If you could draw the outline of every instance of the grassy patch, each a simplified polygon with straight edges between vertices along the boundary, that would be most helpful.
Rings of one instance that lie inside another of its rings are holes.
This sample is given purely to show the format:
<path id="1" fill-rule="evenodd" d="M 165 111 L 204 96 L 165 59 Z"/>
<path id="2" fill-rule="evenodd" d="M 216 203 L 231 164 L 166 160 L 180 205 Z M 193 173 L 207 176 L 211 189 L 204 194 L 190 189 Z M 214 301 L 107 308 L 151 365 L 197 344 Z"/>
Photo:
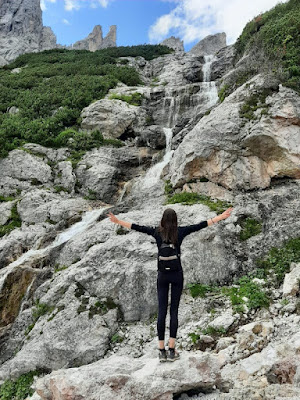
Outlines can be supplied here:
<path id="1" fill-rule="evenodd" d="M 32 371 L 22 375 L 15 381 L 11 380 L 6 380 L 0 387 L 0 400 L 23 400 L 32 395 L 34 392 L 34 390 L 30 388 L 33 383 L 35 376 L 39 376 L 43 374 L 43 372 L 39 370 L 35 370 L 37 371 Z"/>
<path id="2" fill-rule="evenodd" d="M 8 234 L 16 228 L 17 228 L 21 227 L 22 223 L 22 222 L 18 213 L 17 208 L 17 204 L 16 204 L 12 207 L 11 212 L 11 214 L 9 219 L 4 225 L 0 226 L 0 237 L 2 237 L 7 234 Z"/>
<path id="3" fill-rule="evenodd" d="M 223 102 L 227 96 L 231 93 L 230 88 L 231 87 L 227 84 L 226 84 L 222 86 L 218 92 L 218 95 L 220 102 Z"/>
<path id="4" fill-rule="evenodd" d="M 232 206 L 228 203 L 220 200 L 213 200 L 208 196 L 202 195 L 197 193 L 193 193 L 183 192 L 182 193 L 178 193 L 168 198 L 166 203 L 169 204 L 182 203 L 180 204 L 189 205 L 196 204 L 198 203 L 203 204 L 209 207 L 211 211 L 215 211 L 217 213 L 221 213 L 223 212 L 228 208 Z"/>
<path id="5" fill-rule="evenodd" d="M 261 113 L 260 117 L 266 114 L 269 106 L 265 101 L 267 97 L 267 96 L 272 95 L 275 91 L 272 89 L 265 89 L 261 91 L 250 96 L 244 103 L 241 107 L 239 113 L 240 117 L 243 118 L 250 120 L 254 120 L 258 119 L 258 116 L 254 114 L 256 110 L 261 109 Z"/>
<path id="6" fill-rule="evenodd" d="M 189 289 L 190 293 L 193 298 L 199 297 L 204 298 L 202 297 L 206 297 L 207 293 L 215 293 L 220 291 L 221 290 L 217 287 L 207 285 L 198 283 L 191 283 L 193 284 L 188 284 L 187 287 Z"/>
<path id="7" fill-rule="evenodd" d="M 274 281 L 275 286 L 279 287 L 282 282 L 283 282 L 285 274 L 290 271 L 290 265 L 292 262 L 299 263 L 300 261 L 300 237 L 298 238 L 291 239 L 284 244 L 281 248 L 277 248 L 273 247 L 264 258 L 257 260 L 258 268 L 256 272 L 256 276 L 262 278 L 268 278 Z"/>
<path id="8" fill-rule="evenodd" d="M 3 202 L 7 202 L 14 201 L 15 199 L 14 197 L 8 196 L 9 197 L 1 196 L 0 194 L 0 203 Z"/>
<path id="9" fill-rule="evenodd" d="M 241 308 L 236 309 L 235 306 L 240 306 L 246 304 L 249 310 L 250 309 L 269 308 L 270 300 L 267 295 L 265 291 L 257 283 L 253 282 L 251 277 L 245 276 L 238 280 L 237 285 L 230 287 L 222 287 L 222 293 L 229 297 L 231 301 L 233 307 L 236 311 L 240 310 Z"/>
<path id="10" fill-rule="evenodd" d="M 274 62 L 274 67 L 277 69 L 278 75 L 284 85 L 288 86 L 300 92 L 300 54 L 299 50 L 300 44 L 300 37 L 299 33 L 300 27 L 300 5 L 299 0 L 291 0 L 287 2 L 279 4 L 267 12 L 257 16 L 246 25 L 242 33 L 235 43 L 235 47 L 237 54 L 237 58 L 241 57 L 248 49 L 262 48 L 268 59 Z"/>
<path id="11" fill-rule="evenodd" d="M 124 337 L 121 336 L 117 333 L 115 333 L 111 338 L 111 343 L 119 343 L 123 342 L 124 338 Z"/>
<path id="12" fill-rule="evenodd" d="M 85 199 L 90 200 L 96 200 L 97 198 L 97 192 L 94 191 L 90 189 L 88 189 L 88 193 L 89 191 L 88 195 L 84 196 Z"/>
<path id="13" fill-rule="evenodd" d="M 262 230 L 262 222 L 258 221 L 255 219 L 249 217 L 247 218 L 241 222 L 241 225 L 242 229 L 240 233 L 240 241 L 244 241 L 251 237 L 259 234 Z"/>
<path id="14" fill-rule="evenodd" d="M 127 229 L 125 229 L 121 226 L 116 229 L 116 234 L 119 235 L 125 235 L 129 233 L 129 230 Z"/>
<path id="15" fill-rule="evenodd" d="M 32 309 L 32 311 L 33 323 L 28 326 L 25 332 L 25 335 L 28 335 L 29 333 L 33 328 L 40 317 L 47 314 L 47 313 L 51 313 L 55 308 L 55 306 L 51 306 L 45 303 L 41 303 L 40 304 L 39 299 L 37 299 L 35 304 L 35 308 Z"/>
<path id="16" fill-rule="evenodd" d="M 55 273 L 59 272 L 68 268 L 68 266 L 64 265 L 62 265 L 56 264 L 54 268 L 54 273 Z"/>
<path id="17" fill-rule="evenodd" d="M 143 96 L 144 98 L 143 94 L 136 92 L 135 93 L 128 95 L 114 94 L 110 95 L 109 99 L 114 99 L 121 100 L 131 105 L 138 106 L 139 106 L 142 104 Z"/>

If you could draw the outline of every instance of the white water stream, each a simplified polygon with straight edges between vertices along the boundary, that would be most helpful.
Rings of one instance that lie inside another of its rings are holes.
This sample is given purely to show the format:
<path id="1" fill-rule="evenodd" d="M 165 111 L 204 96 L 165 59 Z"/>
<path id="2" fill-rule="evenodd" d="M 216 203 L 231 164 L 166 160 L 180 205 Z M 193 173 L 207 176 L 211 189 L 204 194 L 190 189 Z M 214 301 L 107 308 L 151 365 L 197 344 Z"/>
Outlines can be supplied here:
<path id="1" fill-rule="evenodd" d="M 171 159 L 174 150 L 171 150 L 172 134 L 172 129 L 170 128 L 163 128 L 165 133 L 166 139 L 166 147 L 165 154 L 162 160 L 153 166 L 149 169 L 144 177 L 143 176 L 142 187 L 143 189 L 150 188 L 152 187 L 159 182 L 160 176 L 162 172 L 164 167 L 168 164 Z"/>
<path id="2" fill-rule="evenodd" d="M 212 55 L 206 55 L 208 56 L 204 56 L 205 62 L 202 69 L 203 73 L 203 87 L 206 93 L 206 94 L 208 101 L 208 108 L 209 108 L 215 105 L 218 101 L 218 93 L 215 81 L 211 81 L 211 67 L 216 58 Z"/>
<path id="3" fill-rule="evenodd" d="M 97 209 L 86 212 L 83 216 L 82 220 L 76 223 L 69 228 L 59 234 L 53 242 L 48 246 L 42 249 L 31 249 L 25 253 L 15 261 L 10 264 L 6 267 L 1 270 L 0 275 L 0 291 L 7 275 L 13 268 L 23 264 L 28 263 L 41 259 L 49 253 L 51 249 L 55 248 L 68 241 L 77 235 L 81 234 L 89 228 L 105 211 L 108 207 Z"/>

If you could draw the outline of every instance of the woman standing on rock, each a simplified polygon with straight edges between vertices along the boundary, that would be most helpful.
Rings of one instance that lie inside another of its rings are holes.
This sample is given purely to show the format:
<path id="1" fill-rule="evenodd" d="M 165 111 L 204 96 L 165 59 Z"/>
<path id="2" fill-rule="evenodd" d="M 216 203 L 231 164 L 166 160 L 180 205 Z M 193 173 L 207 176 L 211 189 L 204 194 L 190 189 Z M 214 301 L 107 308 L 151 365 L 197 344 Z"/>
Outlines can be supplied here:
<path id="1" fill-rule="evenodd" d="M 177 214 L 173 209 L 167 208 L 164 212 L 159 227 L 154 228 L 147 226 L 143 226 L 120 220 L 116 217 L 113 213 L 109 212 L 110 221 L 129 229 L 133 229 L 140 232 L 145 233 L 154 237 L 158 247 L 158 270 L 157 283 L 158 303 L 159 309 L 158 313 L 157 328 L 159 344 L 159 359 L 161 362 L 168 361 L 174 361 L 179 358 L 179 354 L 175 349 L 175 343 L 178 325 L 178 311 L 180 299 L 183 287 L 183 272 L 180 259 L 180 247 L 184 238 L 188 235 L 227 218 L 231 215 L 232 208 L 229 208 L 221 214 L 206 221 L 203 221 L 198 224 L 187 226 L 178 227 L 177 222 Z M 171 284 L 170 326 L 170 334 L 168 352 L 166 351 L 164 339 L 165 333 L 165 322 L 167 313 L 169 286 Z"/>

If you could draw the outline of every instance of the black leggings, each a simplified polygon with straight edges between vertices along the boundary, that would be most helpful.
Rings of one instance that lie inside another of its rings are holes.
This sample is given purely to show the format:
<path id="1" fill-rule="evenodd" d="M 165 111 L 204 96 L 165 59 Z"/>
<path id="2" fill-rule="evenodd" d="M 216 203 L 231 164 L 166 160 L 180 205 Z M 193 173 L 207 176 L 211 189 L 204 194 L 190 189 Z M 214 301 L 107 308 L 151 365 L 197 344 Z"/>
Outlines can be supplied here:
<path id="1" fill-rule="evenodd" d="M 158 271 L 157 283 L 158 303 L 159 308 L 158 315 L 157 326 L 158 336 L 159 340 L 164 340 L 165 332 L 165 323 L 167 312 L 168 302 L 169 284 L 171 284 L 171 295 L 170 318 L 170 337 L 175 338 L 177 333 L 178 323 L 178 311 L 180 299 L 183 287 L 183 272 L 181 269 L 180 271 L 170 272 L 164 272 Z"/>

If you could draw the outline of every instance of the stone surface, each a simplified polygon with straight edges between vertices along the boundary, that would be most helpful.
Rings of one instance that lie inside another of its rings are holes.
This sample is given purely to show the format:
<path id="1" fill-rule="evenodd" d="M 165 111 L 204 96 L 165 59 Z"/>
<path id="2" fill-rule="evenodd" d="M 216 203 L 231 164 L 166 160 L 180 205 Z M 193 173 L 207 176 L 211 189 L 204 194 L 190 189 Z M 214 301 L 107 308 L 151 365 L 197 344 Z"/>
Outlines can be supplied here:
<path id="1" fill-rule="evenodd" d="M 173 49 L 176 51 L 183 52 L 184 50 L 184 46 L 183 41 L 180 40 L 180 38 L 177 38 L 173 36 L 170 37 L 164 40 L 159 44 L 164 45 Z"/>
<path id="2" fill-rule="evenodd" d="M 300 272 L 300 264 L 292 263 L 291 266 L 291 272 L 285 275 L 284 281 L 283 284 L 283 296 L 295 296 L 299 292 Z"/>
<path id="3" fill-rule="evenodd" d="M 210 35 L 206 37 L 199 42 L 191 49 L 189 53 L 199 56 L 215 54 L 216 53 L 221 49 L 225 47 L 226 47 L 226 35 L 223 31 L 223 33 L 219 33 L 214 35 Z"/>
<path id="4" fill-rule="evenodd" d="M 12 61 L 20 55 L 26 53 L 36 52 L 56 48 L 61 48 L 66 47 L 57 44 L 56 37 L 51 28 L 43 26 L 42 19 L 42 13 L 40 5 L 40 0 L 2 0 L 0 4 L 0 39 L 1 43 L 0 54 L 0 65 L 4 65 Z M 88 37 L 69 46 L 68 49 L 84 49 L 92 51 L 104 48 L 116 46 L 116 25 L 111 26 L 108 35 L 103 38 L 102 33 L 102 29 L 100 25 L 96 25 Z"/>
<path id="5" fill-rule="evenodd" d="M 140 119 L 145 120 L 146 114 L 144 110 L 139 107 L 131 105 L 121 100 L 102 99 L 95 102 L 83 109 L 81 115 L 82 119 L 81 128 L 89 131 L 98 130 L 102 133 L 104 138 L 108 139 L 113 138 L 113 139 L 120 138 L 129 130 L 134 131 L 138 125 L 141 125 Z"/>
<path id="6" fill-rule="evenodd" d="M 69 47 L 70 49 L 74 49 L 94 51 L 109 47 L 116 47 L 116 25 L 111 26 L 109 32 L 107 36 L 103 38 L 102 29 L 101 25 L 96 25 L 93 30 L 88 36 L 87 38 L 81 40 L 76 42 Z"/>
<path id="7" fill-rule="evenodd" d="M 117 397 L 126 399 L 133 398 L 137 400 L 163 399 L 168 400 L 173 399 L 173 394 L 196 387 L 212 388 L 215 383 L 219 383 L 219 377 L 222 361 L 216 356 L 197 354 L 192 356 L 183 355 L 181 360 L 165 365 L 160 365 L 156 357 L 154 359 L 153 352 L 137 360 L 129 357 L 112 357 L 84 367 L 54 372 L 50 376 L 37 380 L 36 390 L 42 399 L 48 399 L 50 395 L 53 400 L 80 397 L 87 397 L 91 400 L 103 398 L 109 400 Z M 90 385 L 86 385 L 86 377 L 89 377 L 89 382 L 94 382 Z"/>
<path id="8" fill-rule="evenodd" d="M 300 174 L 299 162 L 300 156 L 299 140 L 300 134 L 299 122 L 300 106 L 300 98 L 295 92 L 287 88 L 280 87 L 279 92 L 266 99 L 266 103 L 270 106 L 268 114 L 246 124 L 239 114 L 240 108 L 254 90 L 264 85 L 263 77 L 259 76 L 252 80 L 252 84 L 248 89 L 245 85 L 239 88 L 207 116 L 201 119 L 192 131 L 184 137 L 183 141 L 176 150 L 170 164 L 169 176 L 173 185 L 179 186 L 190 179 L 204 177 L 228 189 L 245 189 L 264 188 L 269 186 L 272 178 L 284 176 L 299 178 Z M 218 146 L 222 139 L 222 147 Z"/>

